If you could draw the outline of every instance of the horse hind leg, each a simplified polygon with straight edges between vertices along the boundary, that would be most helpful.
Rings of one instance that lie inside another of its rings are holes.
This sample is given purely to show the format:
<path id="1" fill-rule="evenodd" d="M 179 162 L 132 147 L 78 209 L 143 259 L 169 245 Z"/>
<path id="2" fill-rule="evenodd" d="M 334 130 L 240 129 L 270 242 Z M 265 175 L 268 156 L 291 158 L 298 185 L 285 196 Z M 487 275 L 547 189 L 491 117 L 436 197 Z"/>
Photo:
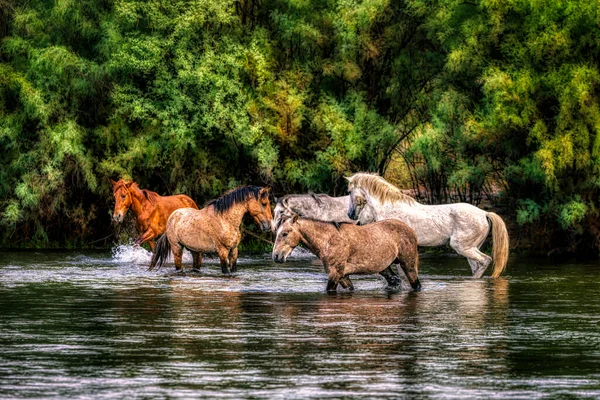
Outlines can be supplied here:
<path id="1" fill-rule="evenodd" d="M 347 289 L 350 291 L 354 291 L 354 287 L 352 282 L 349 277 L 347 275 L 341 279 L 340 280 L 339 282 L 341 286 L 345 289 Z"/>
<path id="2" fill-rule="evenodd" d="M 183 247 L 179 244 L 175 244 L 171 243 L 171 248 L 173 253 L 174 261 L 175 266 L 177 271 L 181 271 L 182 269 L 182 263 Z"/>
<path id="3" fill-rule="evenodd" d="M 451 245 L 456 252 L 461 255 L 467 258 L 469 264 L 472 270 L 472 277 L 477 279 L 481 278 L 488 267 L 492 263 L 492 258 L 484 253 L 481 252 L 478 248 L 474 247 L 463 249 L 465 248 L 456 248 Z"/>

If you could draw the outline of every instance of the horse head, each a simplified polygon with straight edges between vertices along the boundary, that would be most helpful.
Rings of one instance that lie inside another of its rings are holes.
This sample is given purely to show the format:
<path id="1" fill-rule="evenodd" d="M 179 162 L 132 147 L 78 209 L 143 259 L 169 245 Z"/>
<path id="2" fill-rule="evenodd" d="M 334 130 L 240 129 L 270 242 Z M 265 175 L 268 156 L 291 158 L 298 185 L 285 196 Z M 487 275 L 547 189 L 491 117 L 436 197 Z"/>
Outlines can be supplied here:
<path id="1" fill-rule="evenodd" d="M 358 220 L 360 216 L 362 211 L 367 207 L 368 203 L 368 199 L 367 195 L 363 189 L 354 185 L 350 182 L 348 189 L 349 195 L 350 195 L 349 199 L 348 217 L 353 220 Z"/>
<path id="2" fill-rule="evenodd" d="M 121 178 L 118 182 L 111 180 L 113 187 L 113 193 L 115 200 L 115 206 L 113 214 L 113 220 L 118 223 L 122 222 L 125 216 L 133 201 L 132 196 L 129 190 L 134 181 L 126 182 Z"/>
<path id="3" fill-rule="evenodd" d="M 278 228 L 282 223 L 284 218 L 293 216 L 294 214 L 290 207 L 288 198 L 284 197 L 277 200 L 273 212 L 273 219 L 271 223 L 271 232 L 276 233 Z"/>
<path id="4" fill-rule="evenodd" d="M 272 223 L 273 217 L 270 204 L 269 197 L 270 188 L 261 188 L 256 197 L 250 196 L 248 204 L 248 211 L 255 221 L 261 228 L 264 231 L 268 231 L 272 229 Z"/>
<path id="5" fill-rule="evenodd" d="M 272 256 L 273 261 L 280 263 L 286 262 L 288 256 L 292 253 L 293 249 L 299 244 L 301 237 L 300 233 L 295 225 L 299 217 L 297 213 L 292 216 L 284 216 L 278 229 L 276 239 L 273 247 Z"/>

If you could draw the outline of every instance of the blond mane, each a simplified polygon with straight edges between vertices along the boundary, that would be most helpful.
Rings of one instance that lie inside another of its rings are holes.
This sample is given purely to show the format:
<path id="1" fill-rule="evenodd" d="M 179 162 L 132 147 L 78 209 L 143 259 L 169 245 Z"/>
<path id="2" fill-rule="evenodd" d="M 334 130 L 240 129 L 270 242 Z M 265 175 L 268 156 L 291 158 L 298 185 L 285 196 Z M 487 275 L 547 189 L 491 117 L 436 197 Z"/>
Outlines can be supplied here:
<path id="1" fill-rule="evenodd" d="M 377 199 L 382 203 L 391 202 L 403 202 L 410 205 L 418 203 L 414 198 L 403 193 L 396 187 L 388 182 L 383 178 L 376 174 L 372 173 L 356 173 L 348 178 L 349 183 L 348 185 L 349 189 L 357 188 L 361 188 L 367 191 L 373 197 Z"/>

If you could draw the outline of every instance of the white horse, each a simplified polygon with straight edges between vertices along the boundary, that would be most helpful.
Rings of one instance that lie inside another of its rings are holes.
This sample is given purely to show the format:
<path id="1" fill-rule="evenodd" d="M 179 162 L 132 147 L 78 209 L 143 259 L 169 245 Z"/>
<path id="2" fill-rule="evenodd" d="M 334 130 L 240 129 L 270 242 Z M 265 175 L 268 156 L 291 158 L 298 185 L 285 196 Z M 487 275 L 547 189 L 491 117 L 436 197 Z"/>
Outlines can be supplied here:
<path id="1" fill-rule="evenodd" d="M 466 257 L 471 267 L 474 278 L 480 278 L 492 261 L 492 258 L 479 250 L 490 230 L 490 223 L 492 228 L 494 269 L 491 277 L 498 277 L 506 267 L 509 250 L 509 239 L 505 224 L 500 216 L 492 212 L 487 212 L 467 203 L 458 203 L 442 205 L 426 205 L 418 203 L 415 199 L 407 195 L 378 175 L 367 173 L 356 173 L 347 179 L 350 196 L 348 217 L 355 220 L 359 218 L 363 209 L 367 206 L 371 206 L 377 216 L 372 219 L 378 221 L 390 218 L 398 219 L 407 224 L 416 232 L 419 246 L 431 247 L 440 246 L 448 243 L 457 253 Z"/>

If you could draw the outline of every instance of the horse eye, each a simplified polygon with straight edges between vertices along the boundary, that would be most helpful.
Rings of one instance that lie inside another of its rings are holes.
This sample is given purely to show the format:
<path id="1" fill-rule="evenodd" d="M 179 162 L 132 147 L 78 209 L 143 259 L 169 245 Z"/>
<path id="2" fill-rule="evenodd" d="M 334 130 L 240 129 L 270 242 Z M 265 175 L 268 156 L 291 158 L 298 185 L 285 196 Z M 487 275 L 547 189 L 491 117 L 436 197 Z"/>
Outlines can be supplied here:
<path id="1" fill-rule="evenodd" d="M 126 197 L 126 195 L 122 195 L 122 199 L 125 199 Z"/>
<path id="2" fill-rule="evenodd" d="M 289 233 L 285 232 L 283 234 L 282 232 L 282 237 L 285 237 L 289 235 L 287 234 Z"/>

